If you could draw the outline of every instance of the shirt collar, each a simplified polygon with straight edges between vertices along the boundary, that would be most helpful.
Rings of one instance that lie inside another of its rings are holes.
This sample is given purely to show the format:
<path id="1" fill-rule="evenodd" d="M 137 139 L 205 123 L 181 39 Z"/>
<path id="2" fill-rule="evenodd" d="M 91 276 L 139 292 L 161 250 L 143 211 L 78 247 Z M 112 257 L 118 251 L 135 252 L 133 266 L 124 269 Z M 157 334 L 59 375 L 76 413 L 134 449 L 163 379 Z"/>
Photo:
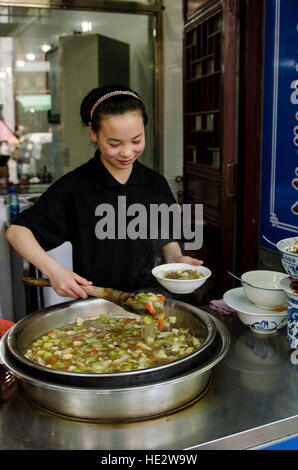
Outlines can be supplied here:
<path id="1" fill-rule="evenodd" d="M 122 186 L 110 173 L 103 164 L 100 158 L 99 150 L 96 150 L 94 157 L 90 159 L 87 163 L 87 171 L 94 181 L 93 185 L 95 189 L 106 189 L 115 187 Z M 144 173 L 143 169 L 143 165 L 139 162 L 135 160 L 133 167 L 130 177 L 125 185 L 132 186 L 141 186 L 147 184 Z"/>

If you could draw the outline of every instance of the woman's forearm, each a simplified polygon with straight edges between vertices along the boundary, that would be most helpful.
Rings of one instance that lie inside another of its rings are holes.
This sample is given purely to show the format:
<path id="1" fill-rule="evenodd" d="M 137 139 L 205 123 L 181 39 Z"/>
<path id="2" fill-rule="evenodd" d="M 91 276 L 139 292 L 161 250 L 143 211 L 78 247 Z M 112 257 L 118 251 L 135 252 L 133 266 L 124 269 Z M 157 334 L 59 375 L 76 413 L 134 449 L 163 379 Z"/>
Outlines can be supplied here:
<path id="1" fill-rule="evenodd" d="M 6 230 L 6 237 L 9 242 L 19 254 L 36 267 L 50 280 L 50 284 L 58 295 L 63 296 L 77 298 L 79 297 L 86 298 L 87 296 L 85 292 L 80 286 L 80 284 L 86 285 L 90 285 L 93 283 L 80 276 L 62 265 L 48 254 L 39 244 L 31 231 L 26 227 L 14 225 L 13 224 Z"/>
<path id="2" fill-rule="evenodd" d="M 49 276 L 57 267 L 59 263 L 49 255 L 47 253 L 39 244 L 33 234 L 29 229 L 25 227 L 12 224 L 6 231 L 6 238 L 16 251 L 24 258 L 39 269 L 45 276 Z"/>
<path id="3" fill-rule="evenodd" d="M 176 262 L 175 260 L 180 256 L 182 256 L 182 254 L 180 246 L 178 243 L 179 242 L 171 242 L 165 245 L 164 245 L 162 249 L 164 258 L 166 263 L 171 263 Z"/>

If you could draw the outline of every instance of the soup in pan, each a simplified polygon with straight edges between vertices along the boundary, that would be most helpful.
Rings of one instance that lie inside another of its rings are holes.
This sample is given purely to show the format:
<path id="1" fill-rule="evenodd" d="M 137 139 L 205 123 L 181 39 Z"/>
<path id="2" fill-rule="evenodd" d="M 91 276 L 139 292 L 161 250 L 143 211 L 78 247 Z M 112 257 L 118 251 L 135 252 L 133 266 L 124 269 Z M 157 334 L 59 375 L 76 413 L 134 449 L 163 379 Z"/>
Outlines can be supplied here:
<path id="1" fill-rule="evenodd" d="M 176 317 L 171 316 L 163 320 L 163 330 L 159 329 L 158 325 L 151 315 L 133 318 L 110 318 L 105 315 L 100 315 L 96 318 L 88 319 L 77 318 L 75 322 L 67 326 L 50 331 L 33 342 L 24 353 L 25 357 L 39 365 L 58 370 L 81 373 L 112 373 L 124 371 L 129 371 L 153 367 L 176 360 L 192 352 L 202 344 L 203 339 L 193 335 L 186 329 L 175 327 Z M 143 332 L 144 324 L 154 323 L 154 335 L 144 338 Z"/>

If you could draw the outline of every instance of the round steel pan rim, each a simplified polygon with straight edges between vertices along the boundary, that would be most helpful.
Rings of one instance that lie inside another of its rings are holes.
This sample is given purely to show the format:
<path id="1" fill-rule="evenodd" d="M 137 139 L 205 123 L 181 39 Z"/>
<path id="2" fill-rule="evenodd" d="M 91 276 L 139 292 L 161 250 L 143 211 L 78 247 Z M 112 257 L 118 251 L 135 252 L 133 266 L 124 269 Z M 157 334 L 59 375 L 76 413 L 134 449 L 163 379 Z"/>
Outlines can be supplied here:
<path id="1" fill-rule="evenodd" d="M 34 363 L 26 358 L 23 354 L 16 349 L 18 331 L 26 328 L 26 324 L 30 324 L 54 313 L 62 311 L 69 307 L 78 306 L 87 304 L 103 305 L 103 304 L 111 306 L 111 308 L 118 309 L 118 313 L 124 313 L 125 317 L 135 318 L 137 316 L 125 311 L 110 302 L 103 299 L 95 299 L 79 300 L 67 302 L 46 308 L 32 313 L 21 320 L 17 323 L 8 331 L 8 335 L 6 339 L 8 349 L 14 358 L 29 370 L 35 370 L 47 380 L 47 375 L 50 381 L 55 379 L 63 381 L 64 385 L 68 385 L 68 381 L 74 382 L 70 385 L 76 385 L 75 382 L 87 380 L 92 381 L 107 380 L 111 380 L 115 381 L 125 379 L 129 381 L 133 380 L 138 381 L 140 376 L 149 378 L 153 376 L 170 370 L 176 367 L 180 368 L 187 367 L 188 362 L 194 362 L 200 358 L 201 353 L 207 355 L 209 350 L 212 346 L 216 335 L 216 328 L 214 320 L 207 312 L 204 312 L 195 307 L 183 302 L 169 299 L 166 309 L 177 307 L 184 308 L 197 318 L 206 327 L 207 335 L 203 344 L 193 352 L 181 358 L 166 364 L 150 368 L 119 372 L 102 374 L 98 373 L 73 373 L 65 371 L 56 370 Z M 45 334 L 45 332 L 40 332 L 40 335 Z M 155 382 L 152 379 L 150 383 Z"/>
<path id="2" fill-rule="evenodd" d="M 149 419 L 178 411 L 192 403 L 204 393 L 212 375 L 212 369 L 227 353 L 230 343 L 230 336 L 226 328 L 221 321 L 214 318 L 218 336 L 220 336 L 220 346 L 212 359 L 206 361 L 203 365 L 176 377 L 147 385 L 134 386 L 108 389 L 68 386 L 41 380 L 25 372 L 22 368 L 21 364 L 17 362 L 9 352 L 6 341 L 0 343 L 0 354 L 6 367 L 19 379 L 21 390 L 33 403 L 45 410 L 63 417 L 93 422 L 123 422 Z"/>
<path id="3" fill-rule="evenodd" d="M 34 385 L 46 387 L 53 390 L 61 389 L 65 392 L 75 390 L 83 393 L 89 391 L 98 392 L 102 394 L 118 393 L 137 390 L 139 391 L 164 387 L 170 384 L 174 384 L 185 381 L 186 378 L 191 378 L 199 374 L 202 374 L 213 368 L 216 365 L 224 358 L 228 351 L 230 344 L 230 336 L 227 329 L 220 320 L 215 319 L 215 324 L 218 332 L 221 337 L 222 344 L 215 357 L 203 365 L 175 377 L 170 378 L 163 381 L 151 384 L 131 386 L 132 387 L 112 388 L 91 388 L 72 385 L 57 384 L 48 380 L 40 379 L 22 371 L 20 364 L 15 365 L 11 363 L 11 359 L 8 357 L 10 354 L 7 343 L 7 337 L 9 332 L 6 332 L 0 343 L 0 358 L 8 369 L 20 380 L 24 380 Z"/>

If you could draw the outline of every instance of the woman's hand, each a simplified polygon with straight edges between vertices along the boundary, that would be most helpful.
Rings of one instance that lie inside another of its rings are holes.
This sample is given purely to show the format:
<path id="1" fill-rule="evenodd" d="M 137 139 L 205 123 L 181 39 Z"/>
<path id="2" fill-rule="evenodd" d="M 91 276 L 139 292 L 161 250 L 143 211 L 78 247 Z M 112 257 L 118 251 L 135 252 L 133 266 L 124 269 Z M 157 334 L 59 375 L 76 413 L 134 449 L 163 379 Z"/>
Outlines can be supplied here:
<path id="1" fill-rule="evenodd" d="M 48 274 L 49 279 L 52 287 L 58 295 L 64 297 L 81 298 L 86 299 L 87 295 L 80 285 L 88 286 L 92 285 L 92 282 L 87 280 L 70 270 L 60 265 L 61 266 L 56 266 L 54 271 Z"/>
<path id="2" fill-rule="evenodd" d="M 179 244 L 176 242 L 171 242 L 168 244 L 163 246 L 163 253 L 166 263 L 185 263 L 198 266 L 203 264 L 203 261 L 198 259 L 187 256 L 182 255 L 181 249 Z"/>
<path id="3" fill-rule="evenodd" d="M 198 266 L 203 264 L 203 261 L 189 256 L 188 256 L 179 255 L 170 262 L 177 263 L 184 263 L 192 265 L 196 265 Z"/>
<path id="4" fill-rule="evenodd" d="M 61 264 L 49 255 L 39 244 L 31 231 L 25 227 L 12 224 L 6 231 L 6 238 L 12 245 L 19 254 L 39 269 L 50 281 L 52 287 L 59 296 L 77 298 L 87 298 L 87 295 L 80 285 L 90 286 L 92 282 L 87 280 L 61 265 Z"/>

